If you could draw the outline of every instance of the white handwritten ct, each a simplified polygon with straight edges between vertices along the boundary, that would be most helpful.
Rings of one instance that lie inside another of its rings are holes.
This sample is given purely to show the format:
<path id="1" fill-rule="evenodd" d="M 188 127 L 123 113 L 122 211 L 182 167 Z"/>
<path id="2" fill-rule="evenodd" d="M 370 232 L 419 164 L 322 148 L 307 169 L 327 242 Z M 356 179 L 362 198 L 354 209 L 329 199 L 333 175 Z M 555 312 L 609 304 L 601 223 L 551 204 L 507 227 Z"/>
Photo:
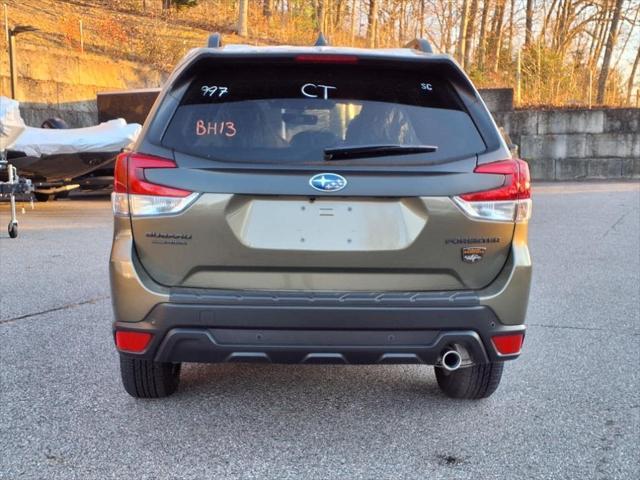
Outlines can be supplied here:
<path id="1" fill-rule="evenodd" d="M 323 99 L 328 99 L 329 95 L 327 91 L 336 89 L 336 86 L 318 85 L 311 83 L 306 83 L 301 88 L 301 93 L 305 96 L 311 98 L 318 98 L 319 96 L 316 92 L 316 90 L 321 89 L 324 91 Z"/>
<path id="2" fill-rule="evenodd" d="M 213 97 L 217 92 L 217 97 L 219 98 L 228 93 L 228 88 L 224 86 L 208 86 L 204 85 L 201 87 L 202 95 L 204 96 Z"/>

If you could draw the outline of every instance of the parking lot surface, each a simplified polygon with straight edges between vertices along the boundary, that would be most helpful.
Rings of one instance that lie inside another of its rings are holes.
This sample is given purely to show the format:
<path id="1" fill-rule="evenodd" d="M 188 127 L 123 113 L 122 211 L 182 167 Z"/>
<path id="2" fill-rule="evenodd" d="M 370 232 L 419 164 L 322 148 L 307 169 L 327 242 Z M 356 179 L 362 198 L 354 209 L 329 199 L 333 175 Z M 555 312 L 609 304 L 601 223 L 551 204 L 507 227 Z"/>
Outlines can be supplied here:
<path id="1" fill-rule="evenodd" d="M 440 394 L 431 366 L 332 366 L 186 365 L 178 393 L 164 400 L 134 400 L 122 390 L 111 334 L 111 309 L 107 270 L 112 223 L 108 200 L 70 200 L 41 205 L 20 215 L 20 238 L 11 241 L 6 233 L 8 204 L 0 206 L 0 479 L 69 479 L 260 478 L 545 479 L 640 479 L 640 189 L 638 183 L 542 185 L 534 189 L 534 213 L 530 231 L 534 276 L 524 353 L 518 361 L 507 364 L 501 386 L 491 398 L 481 401 L 454 401 Z"/>

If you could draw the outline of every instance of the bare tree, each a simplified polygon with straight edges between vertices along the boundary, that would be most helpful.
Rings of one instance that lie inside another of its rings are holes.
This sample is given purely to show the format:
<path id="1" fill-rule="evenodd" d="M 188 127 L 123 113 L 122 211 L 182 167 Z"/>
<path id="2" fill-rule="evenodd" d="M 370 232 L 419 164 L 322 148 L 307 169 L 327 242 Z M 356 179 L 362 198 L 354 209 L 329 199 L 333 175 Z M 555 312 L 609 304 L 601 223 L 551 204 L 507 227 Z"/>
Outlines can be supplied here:
<path id="1" fill-rule="evenodd" d="M 273 0 L 263 0 L 263 13 L 264 17 L 269 18 L 272 16 L 273 8 Z"/>
<path id="2" fill-rule="evenodd" d="M 336 30 L 341 27 L 344 16 L 344 11 L 346 7 L 347 2 L 343 1 L 338 1 L 334 3 L 336 4 L 333 18 L 332 27 L 335 31 Z"/>
<path id="3" fill-rule="evenodd" d="M 248 35 L 248 29 L 247 25 L 248 21 L 248 0 L 239 0 L 239 9 L 237 27 L 237 31 L 238 35 L 245 37 Z"/>
<path id="4" fill-rule="evenodd" d="M 419 12 L 420 10 L 419 21 L 419 35 L 418 33 L 419 38 L 423 38 L 424 37 L 425 17 L 426 13 L 425 12 L 425 4 L 426 0 L 418 0 L 420 1 L 420 5 Z"/>
<path id="5" fill-rule="evenodd" d="M 618 33 L 618 25 L 620 18 L 621 11 L 624 0 L 616 0 L 616 2 L 608 33 L 606 46 L 598 83 L 597 97 L 596 100 L 599 103 L 603 103 L 605 94 L 607 80 L 609 72 L 609 68 Z"/>
<path id="6" fill-rule="evenodd" d="M 351 43 L 353 44 L 355 38 L 356 30 L 357 7 L 357 0 L 352 0 L 351 7 L 351 14 L 350 33 Z"/>
<path id="7" fill-rule="evenodd" d="M 478 48 L 479 52 L 478 59 L 478 66 L 480 70 L 484 69 L 486 55 L 487 43 L 488 14 L 491 4 L 491 0 L 484 0 L 481 18 L 481 23 Z"/>
<path id="8" fill-rule="evenodd" d="M 468 69 L 471 64 L 471 54 L 473 39 L 475 32 L 475 25 L 478 6 L 478 0 L 471 0 L 470 8 L 468 16 L 466 36 L 465 38 L 464 59 L 463 63 L 464 67 Z"/>
<path id="9" fill-rule="evenodd" d="M 377 20 L 378 14 L 379 0 L 369 0 L 368 24 L 368 28 L 367 33 L 368 43 L 371 48 L 375 48 L 377 41 Z"/>
<path id="10" fill-rule="evenodd" d="M 532 37 L 533 17 L 533 8 L 534 0 L 526 0 L 525 27 L 525 46 L 528 46 L 531 42 Z"/>
<path id="11" fill-rule="evenodd" d="M 324 32 L 322 33 L 328 34 L 327 27 L 327 0 L 317 0 L 316 9 L 316 22 L 318 26 L 319 31 Z"/>
<path id="12" fill-rule="evenodd" d="M 607 31 L 607 26 L 609 23 L 612 10 L 611 7 L 611 0 L 604 0 L 602 7 L 597 18 L 595 32 L 592 37 L 593 41 L 590 51 L 589 69 L 593 71 L 599 60 L 601 55 L 602 47 L 605 42 Z"/>
<path id="13" fill-rule="evenodd" d="M 458 60 L 464 68 L 464 63 L 466 43 L 467 28 L 468 18 L 469 4 L 468 0 L 463 0 L 459 33 L 456 52 Z"/>
<path id="14" fill-rule="evenodd" d="M 515 0 L 511 0 L 510 3 L 509 17 L 508 40 L 508 51 L 510 52 L 512 51 L 513 41 L 514 13 L 515 7 Z"/>
<path id="15" fill-rule="evenodd" d="M 640 60 L 640 46 L 636 53 L 635 61 L 631 70 L 629 78 L 627 84 L 627 88 L 626 103 L 630 105 L 632 90 L 634 85 L 636 74 Z"/>
<path id="16" fill-rule="evenodd" d="M 492 26 L 492 32 L 494 44 L 494 64 L 493 71 L 496 72 L 499 70 L 500 54 L 502 46 L 503 28 L 504 16 L 506 0 L 497 0 L 494 15 Z"/>

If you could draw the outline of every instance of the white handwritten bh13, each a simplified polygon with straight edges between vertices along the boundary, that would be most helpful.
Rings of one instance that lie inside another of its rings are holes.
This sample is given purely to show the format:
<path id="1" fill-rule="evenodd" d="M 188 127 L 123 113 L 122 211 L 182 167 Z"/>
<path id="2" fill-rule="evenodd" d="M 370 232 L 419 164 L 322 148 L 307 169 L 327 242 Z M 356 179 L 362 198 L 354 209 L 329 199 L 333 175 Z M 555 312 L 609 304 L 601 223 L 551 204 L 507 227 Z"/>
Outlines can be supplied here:
<path id="1" fill-rule="evenodd" d="M 323 94 L 323 99 L 328 99 L 328 91 L 336 88 L 335 86 L 319 85 L 308 83 L 301 87 L 301 91 L 304 96 L 311 98 L 317 98 L 320 96 L 315 92 L 319 89 L 323 89 L 324 93 Z"/>

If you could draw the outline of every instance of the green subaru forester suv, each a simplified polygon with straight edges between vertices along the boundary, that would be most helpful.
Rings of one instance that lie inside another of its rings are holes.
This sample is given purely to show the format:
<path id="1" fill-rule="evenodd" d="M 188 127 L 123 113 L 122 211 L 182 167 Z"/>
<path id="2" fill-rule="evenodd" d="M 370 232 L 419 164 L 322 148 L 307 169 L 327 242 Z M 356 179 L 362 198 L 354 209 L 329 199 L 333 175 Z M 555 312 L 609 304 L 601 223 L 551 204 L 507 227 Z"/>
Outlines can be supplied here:
<path id="1" fill-rule="evenodd" d="M 110 264 L 115 343 L 119 352 L 124 389 L 134 397 L 163 397 L 177 390 L 182 362 L 248 362 L 302 364 L 433 364 L 438 385 L 450 397 L 474 399 L 490 396 L 500 383 L 504 362 L 520 356 L 531 277 L 531 263 L 527 242 L 527 225 L 531 212 L 529 169 L 524 161 L 513 158 L 488 110 L 469 79 L 450 56 L 432 53 L 426 41 L 416 41 L 401 49 L 223 46 L 214 34 L 206 48 L 192 50 L 176 68 L 157 99 L 133 151 L 122 153 L 116 161 L 113 201 L 115 228 Z"/>

